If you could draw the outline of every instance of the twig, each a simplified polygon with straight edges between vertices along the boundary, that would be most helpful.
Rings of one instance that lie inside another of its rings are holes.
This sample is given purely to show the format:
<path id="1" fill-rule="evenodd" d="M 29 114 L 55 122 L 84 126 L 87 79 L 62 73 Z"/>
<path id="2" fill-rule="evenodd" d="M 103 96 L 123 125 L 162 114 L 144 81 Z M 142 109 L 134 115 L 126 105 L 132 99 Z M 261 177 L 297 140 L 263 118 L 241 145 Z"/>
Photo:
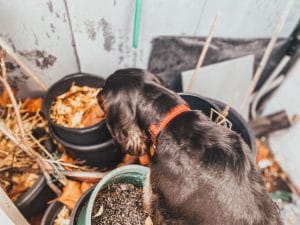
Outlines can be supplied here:
<path id="1" fill-rule="evenodd" d="M 16 182 L 12 179 L 8 177 L 4 176 L 0 174 L 0 179 L 1 179 L 10 183 L 11 184 L 16 184 Z"/>
<path id="2" fill-rule="evenodd" d="M 31 148 L 30 146 L 26 146 L 23 142 L 10 131 L 2 121 L 0 121 L 0 132 L 2 133 L 8 138 L 16 145 L 19 147 L 31 157 L 36 159 L 37 162 L 46 179 L 47 183 L 52 190 L 57 194 L 59 195 L 61 192 L 61 190 L 52 183 L 51 178 L 51 177 L 47 171 L 50 171 L 51 169 L 48 164 L 45 163 L 44 160 L 41 155 L 40 155 L 32 149 Z"/>
<path id="3" fill-rule="evenodd" d="M 36 169 L 31 167 L 5 167 L 7 168 L 2 168 L 1 171 L 2 172 L 6 171 L 19 173 L 22 172 L 31 173 L 40 174 L 41 172 L 41 170 L 40 169 Z"/>
<path id="4" fill-rule="evenodd" d="M 4 50 L 1 50 L 0 57 L 1 57 L 1 61 L 2 77 L 0 75 L 0 80 L 3 84 L 3 85 L 6 90 L 8 94 L 14 109 L 16 116 L 16 118 L 19 129 L 21 135 L 21 139 L 25 141 L 26 137 L 25 138 L 25 133 L 22 125 L 22 121 L 17 102 L 15 98 L 12 90 L 8 82 L 7 83 L 6 68 L 5 62 L 6 56 L 6 54 Z"/>
<path id="5" fill-rule="evenodd" d="M 218 15 L 216 15 L 213 19 L 213 20 L 209 33 L 207 37 L 203 48 L 201 52 L 195 69 L 191 79 L 188 86 L 187 91 L 190 92 L 192 91 L 193 86 L 197 80 L 199 76 L 201 67 L 203 63 L 208 49 L 212 39 L 212 37 L 216 27 L 216 23 L 218 18 Z"/>
<path id="6" fill-rule="evenodd" d="M 13 61 L 14 61 L 19 65 L 21 69 L 24 73 L 32 78 L 43 90 L 47 90 L 48 89 L 46 85 L 42 82 L 34 72 L 26 65 L 14 51 L 0 36 L 0 45 L 3 49 L 7 50 L 6 51 Z"/>
<path id="7" fill-rule="evenodd" d="M 4 134 L 12 141 L 31 157 L 35 158 L 46 179 L 47 183 L 52 190 L 56 193 L 59 194 L 61 193 L 60 189 L 53 184 L 51 178 L 50 174 L 47 171 L 50 167 L 48 163 L 44 161 L 43 157 L 33 150 L 30 145 L 29 145 L 25 135 L 25 132 L 23 127 L 22 120 L 18 105 L 11 88 L 8 82 L 7 81 L 6 71 L 5 58 L 6 54 L 4 50 L 1 50 L 0 58 L 1 62 L 2 76 L 0 76 L 0 81 L 3 83 L 4 87 L 8 93 L 9 96 L 13 106 L 17 121 L 18 126 L 21 136 L 21 140 L 11 132 L 10 131 L 2 121 L 0 121 L 1 129 L 2 133 Z"/>
<path id="8" fill-rule="evenodd" d="M 271 74 L 257 92 L 254 93 L 254 96 L 252 100 L 251 108 L 250 110 L 252 119 L 255 119 L 257 116 L 257 111 L 256 113 L 257 107 L 257 106 L 262 97 L 275 88 L 279 85 L 281 84 L 281 83 L 284 79 L 284 75 L 280 75 L 281 78 L 278 76 L 282 70 L 287 64 L 290 61 L 291 57 L 289 56 L 284 56 L 276 67 Z"/>
<path id="9" fill-rule="evenodd" d="M 250 102 L 252 97 L 252 93 L 254 90 L 259 80 L 269 58 L 275 45 L 279 35 L 283 27 L 291 9 L 293 5 L 294 0 L 289 0 L 284 10 L 272 35 L 267 47 L 261 60 L 257 68 L 253 77 L 253 80 L 250 85 L 242 102 L 240 109 L 240 111 L 243 111 L 246 105 Z"/>

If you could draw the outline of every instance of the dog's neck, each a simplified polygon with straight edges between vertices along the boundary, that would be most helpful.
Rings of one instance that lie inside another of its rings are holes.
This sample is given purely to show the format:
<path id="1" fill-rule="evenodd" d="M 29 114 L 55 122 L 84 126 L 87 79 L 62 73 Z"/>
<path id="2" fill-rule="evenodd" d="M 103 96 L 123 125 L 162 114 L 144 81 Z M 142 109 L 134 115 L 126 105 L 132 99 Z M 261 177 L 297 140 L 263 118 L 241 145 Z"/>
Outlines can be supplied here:
<path id="1" fill-rule="evenodd" d="M 154 147 L 156 146 L 157 142 L 157 138 L 163 129 L 165 129 L 168 125 L 170 123 L 178 116 L 185 112 L 190 111 L 190 107 L 186 104 L 178 104 L 170 110 L 160 122 L 156 124 L 151 124 L 148 129 L 149 132 L 151 136 L 151 140 Z"/>
<path id="2" fill-rule="evenodd" d="M 181 112 L 189 110 L 185 102 L 177 95 L 173 92 L 163 87 L 159 86 L 155 86 L 146 90 L 149 94 L 141 99 L 138 109 L 138 119 L 140 128 L 144 130 L 148 135 L 149 138 L 156 137 L 161 130 L 172 120 L 177 116 L 177 113 L 181 115 Z M 154 127 L 158 128 L 154 133 L 149 131 L 149 127 Z"/>

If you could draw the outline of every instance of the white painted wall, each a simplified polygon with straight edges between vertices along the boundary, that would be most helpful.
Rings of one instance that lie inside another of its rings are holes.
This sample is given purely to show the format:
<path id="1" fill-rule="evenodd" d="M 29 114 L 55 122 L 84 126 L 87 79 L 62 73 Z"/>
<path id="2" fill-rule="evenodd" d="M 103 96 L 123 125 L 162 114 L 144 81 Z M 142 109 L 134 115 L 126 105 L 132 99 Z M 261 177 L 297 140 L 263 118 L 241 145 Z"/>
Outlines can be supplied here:
<path id="1" fill-rule="evenodd" d="M 40 75 L 41 79 L 49 85 L 64 75 L 79 71 L 80 65 L 83 72 L 97 74 L 105 77 L 118 68 L 133 66 L 146 68 L 151 48 L 151 40 L 155 37 L 162 35 L 206 36 L 208 32 L 213 16 L 219 12 L 219 21 L 216 32 L 216 36 L 234 38 L 269 38 L 276 24 L 279 16 L 287 1 L 283 0 L 180 0 L 142 0 L 142 10 L 139 43 L 138 49 L 132 49 L 132 40 L 135 0 L 90 0 L 86 1 L 78 0 L 33 0 L 29 1 L 17 0 L 0 0 L 0 35 L 20 52 L 44 51 L 56 57 L 56 60 L 52 66 L 42 69 L 36 65 L 35 58 L 27 54 L 24 58 L 31 68 Z M 295 4 L 280 36 L 288 37 L 295 26 L 300 17 L 300 1 L 295 0 Z M 80 64 L 77 64 L 71 28 L 72 27 Z M 69 10 L 70 20 L 67 15 Z"/>
<path id="2" fill-rule="evenodd" d="M 274 154 L 276 159 L 280 164 L 284 171 L 288 174 L 295 185 L 300 189 L 300 172 L 299 168 L 300 156 L 299 146 L 300 130 L 300 121 L 290 128 L 272 133 L 269 138 L 269 143 Z M 268 101 L 264 110 L 263 114 L 266 115 L 277 112 L 281 110 L 286 110 L 289 117 L 290 118 L 295 115 L 300 115 L 300 88 L 300 57 L 290 71 L 285 81 L 274 94 L 270 100 Z"/>
<path id="3" fill-rule="evenodd" d="M 23 58 L 24 60 L 30 67 L 46 84 L 50 85 L 60 77 L 69 73 L 77 72 L 79 71 L 78 66 L 74 52 L 71 33 L 65 6 L 64 1 L 60 0 L 51 1 L 29 0 L 31 1 L 15 0 L 10 1 L 0 0 L 0 36 L 5 39 L 16 52 L 20 54 L 25 54 Z M 36 56 L 37 51 L 44 52 L 44 56 L 53 61 L 53 65 L 45 66 L 37 66 L 37 61 L 42 63 L 44 57 Z M 29 81 L 26 85 L 33 86 L 33 82 Z M 24 82 L 21 87 L 25 88 Z"/>
<path id="4" fill-rule="evenodd" d="M 78 0 L 68 0 L 72 24 L 74 28 L 75 40 L 80 58 L 82 70 L 86 72 L 98 74 L 106 76 L 113 72 L 116 68 L 134 66 L 146 68 L 151 48 L 151 42 L 153 38 L 162 35 L 206 36 L 209 30 L 212 19 L 216 13 L 220 13 L 219 22 L 216 31 L 216 36 L 220 37 L 239 38 L 269 38 L 275 26 L 278 18 L 286 3 L 286 0 L 260 0 L 256 1 L 250 0 L 182 0 L 178 1 L 170 0 L 143 0 L 142 7 L 140 32 L 138 49 L 132 49 L 133 26 L 135 1 L 122 0 L 106 1 L 104 5 L 102 1 L 95 1 L 91 4 L 87 4 L 86 1 Z M 281 34 L 281 37 L 287 37 L 291 33 L 300 17 L 300 1 L 297 1 L 287 21 Z M 113 40 L 109 49 L 105 49 L 105 35 L 108 32 Z M 104 21 L 108 24 L 107 30 L 101 25 Z"/>

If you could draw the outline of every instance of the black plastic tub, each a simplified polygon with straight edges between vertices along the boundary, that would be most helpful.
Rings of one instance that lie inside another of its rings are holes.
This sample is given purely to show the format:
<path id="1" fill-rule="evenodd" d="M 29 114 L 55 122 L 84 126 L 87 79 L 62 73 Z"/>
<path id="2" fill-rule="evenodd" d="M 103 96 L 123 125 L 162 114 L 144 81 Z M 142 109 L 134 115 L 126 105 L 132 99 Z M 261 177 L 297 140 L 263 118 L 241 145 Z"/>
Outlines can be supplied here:
<path id="1" fill-rule="evenodd" d="M 220 111 L 220 108 L 213 102 L 203 97 L 192 94 L 180 93 L 179 94 L 189 105 L 193 110 L 201 110 L 205 115 L 209 117 L 212 108 L 216 110 L 216 111 Z"/>
<path id="2" fill-rule="evenodd" d="M 85 161 L 87 165 L 96 166 L 100 168 L 110 168 L 114 166 L 122 160 L 123 154 L 120 147 L 119 148 L 113 139 L 108 140 L 99 144 L 91 145 L 88 146 L 84 145 L 79 145 L 67 142 L 57 135 L 54 130 L 50 128 L 50 132 L 54 139 L 64 146 L 67 153 L 71 155 L 72 157 L 81 159 Z"/>
<path id="3" fill-rule="evenodd" d="M 247 123 L 237 111 L 230 107 L 229 112 L 227 117 L 232 124 L 232 130 L 240 134 L 241 136 L 248 145 L 250 147 L 251 151 L 254 156 L 256 155 L 256 150 L 255 139 L 250 128 L 249 127 Z M 210 108 L 208 108 L 210 104 L 216 109 L 220 112 L 225 108 L 226 104 L 214 99 L 209 99 L 193 93 L 178 93 L 191 107 L 192 109 L 199 110 L 203 111 L 208 116 L 210 112 Z"/>
<path id="4" fill-rule="evenodd" d="M 16 206 L 20 211 L 26 218 L 29 218 L 42 212 L 47 208 L 48 204 L 48 202 L 56 197 L 55 193 L 48 187 L 45 177 L 42 175 L 40 175 L 35 182 L 32 187 L 22 194 L 20 196 L 14 203 Z M 28 95 L 32 98 L 36 98 L 45 96 L 45 92 L 37 91 L 36 92 L 32 92 Z M 41 144 L 49 150 L 49 147 L 50 141 L 47 140 L 47 144 L 46 141 Z"/>
<path id="5" fill-rule="evenodd" d="M 256 147 L 255 136 L 254 136 L 252 131 L 248 125 L 248 124 L 243 118 L 234 108 L 230 107 L 229 112 L 227 117 L 232 123 L 232 130 L 233 130 L 240 134 L 241 136 L 248 145 L 252 151 L 253 155 L 256 156 Z M 214 103 L 219 107 L 221 111 L 226 107 L 226 104 L 217 100 L 212 99 L 208 99 L 208 100 L 213 102 Z"/>
<path id="6" fill-rule="evenodd" d="M 63 204 L 59 202 L 55 202 L 51 204 L 50 204 L 44 214 L 41 223 L 41 225 L 54 225 L 54 222 L 57 216 L 62 209 L 63 208 Z"/>
<path id="7" fill-rule="evenodd" d="M 81 220 L 85 217 L 82 216 L 84 213 L 86 209 L 88 202 L 93 190 L 94 190 L 94 187 L 91 187 L 83 194 L 76 204 L 73 210 L 72 211 L 71 216 L 70 225 L 77 225 L 84 224 L 84 221 L 78 221 Z"/>
<path id="8" fill-rule="evenodd" d="M 52 104 L 56 97 L 68 91 L 72 84 L 74 83 L 79 86 L 87 86 L 97 88 L 103 87 L 105 80 L 97 76 L 86 74 L 79 73 L 77 74 L 73 74 L 66 76 L 51 86 L 46 94 L 44 98 L 43 105 L 43 113 L 52 127 L 56 134 L 63 140 L 76 145 L 92 145 L 102 143 L 112 138 L 108 130 L 106 125 L 106 121 L 104 120 L 92 126 L 84 128 L 70 128 L 59 125 L 50 119 L 50 109 Z"/>
<path id="9" fill-rule="evenodd" d="M 71 213 L 70 217 L 70 221 L 69 225 L 77 225 L 77 224 L 79 217 L 82 212 L 86 207 L 90 196 L 94 188 L 95 187 L 91 187 L 83 194 L 77 202 L 74 208 Z M 59 202 L 53 202 L 55 203 L 50 204 L 44 214 L 41 223 L 41 225 L 53 225 L 57 216 L 62 209 L 63 208 L 63 204 Z"/>
<path id="10" fill-rule="evenodd" d="M 40 175 L 39 177 L 32 187 L 30 188 L 24 193 L 14 202 L 17 207 L 23 215 L 27 218 L 28 218 L 37 214 L 43 211 L 47 208 L 47 204 L 50 200 L 54 199 L 56 195 L 55 194 L 48 186 L 44 177 L 44 176 Z"/>

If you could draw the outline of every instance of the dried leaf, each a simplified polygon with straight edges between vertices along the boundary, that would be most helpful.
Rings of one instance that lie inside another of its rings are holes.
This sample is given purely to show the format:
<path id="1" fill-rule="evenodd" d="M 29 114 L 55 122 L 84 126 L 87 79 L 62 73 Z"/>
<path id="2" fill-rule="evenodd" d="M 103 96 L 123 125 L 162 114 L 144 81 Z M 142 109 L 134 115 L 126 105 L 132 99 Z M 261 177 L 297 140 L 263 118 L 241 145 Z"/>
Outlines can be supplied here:
<path id="1" fill-rule="evenodd" d="M 25 100 L 22 105 L 21 108 L 21 112 L 26 112 L 35 113 L 40 111 L 42 107 L 42 98 L 40 97 L 38 98 L 29 98 L 25 99 Z"/>
<path id="2" fill-rule="evenodd" d="M 70 209 L 73 209 L 77 201 L 78 201 L 82 194 L 81 187 L 81 183 L 76 181 L 68 180 L 67 181 L 67 182 L 60 197 L 57 200 L 65 205 Z"/>
<path id="3" fill-rule="evenodd" d="M 60 158 L 60 161 L 64 163 L 73 164 L 75 164 L 76 160 L 74 159 L 69 155 L 65 153 L 63 153 Z"/>
<path id="4" fill-rule="evenodd" d="M 86 127 L 91 126 L 98 123 L 104 119 L 104 113 L 103 111 L 98 104 L 95 104 L 92 106 L 84 112 L 82 122 L 83 126 Z"/>
<path id="5" fill-rule="evenodd" d="M 13 185 L 13 187 L 9 194 L 8 194 L 12 201 L 16 201 L 19 196 L 24 192 L 26 191 L 28 187 L 27 186 L 24 182 L 22 183 L 21 183 Z"/>
<path id="6" fill-rule="evenodd" d="M 51 113 L 50 117 L 58 124 L 67 127 L 77 128 L 81 128 L 94 125 L 100 121 L 104 118 L 104 114 L 98 103 L 97 99 L 97 95 L 100 89 L 84 86 L 77 86 L 73 84 L 69 90 L 56 98 L 51 107 Z"/>
<path id="7" fill-rule="evenodd" d="M 5 88 L 0 95 L 0 106 L 4 108 L 6 108 L 10 103 L 11 105 L 11 101 L 7 91 L 6 90 Z M 17 91 L 17 89 L 13 88 L 15 89 L 12 89 L 13 92 L 16 97 Z"/>
<path id="8" fill-rule="evenodd" d="M 257 141 L 257 152 L 256 161 L 257 163 L 261 161 L 262 160 L 267 159 L 270 153 L 270 151 L 268 147 L 263 143 L 259 141 Z"/>
<path id="9" fill-rule="evenodd" d="M 81 185 L 81 189 L 82 193 L 86 192 L 90 187 L 94 186 L 94 183 L 84 182 L 82 182 Z"/>
<path id="10" fill-rule="evenodd" d="M 102 204 L 98 211 L 93 217 L 94 218 L 101 216 L 104 210 L 104 208 Z"/>

